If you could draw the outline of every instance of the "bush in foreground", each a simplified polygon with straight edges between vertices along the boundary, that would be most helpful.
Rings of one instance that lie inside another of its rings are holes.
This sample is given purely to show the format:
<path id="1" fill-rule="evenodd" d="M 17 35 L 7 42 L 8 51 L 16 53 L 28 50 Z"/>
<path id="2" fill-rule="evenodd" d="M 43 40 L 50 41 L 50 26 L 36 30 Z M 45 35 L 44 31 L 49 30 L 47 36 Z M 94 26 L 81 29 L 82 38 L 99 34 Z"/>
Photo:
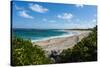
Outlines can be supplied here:
<path id="1" fill-rule="evenodd" d="M 64 50 L 63 51 L 60 55 L 61 61 L 60 59 L 60 63 L 73 62 L 79 62 L 92 61 L 96 61 L 97 59 L 97 30 L 96 26 L 93 30 L 92 28 L 92 32 L 88 35 L 90 36 L 84 38 L 79 42 L 72 48 L 71 48 Z"/>
<path id="2" fill-rule="evenodd" d="M 16 66 L 27 65 L 31 65 L 44 64 L 48 64 L 52 63 L 50 59 L 45 56 L 44 52 L 40 47 L 35 45 L 33 47 L 33 45 L 30 41 L 24 40 L 20 38 L 12 38 L 12 58 L 11 65 Z"/>

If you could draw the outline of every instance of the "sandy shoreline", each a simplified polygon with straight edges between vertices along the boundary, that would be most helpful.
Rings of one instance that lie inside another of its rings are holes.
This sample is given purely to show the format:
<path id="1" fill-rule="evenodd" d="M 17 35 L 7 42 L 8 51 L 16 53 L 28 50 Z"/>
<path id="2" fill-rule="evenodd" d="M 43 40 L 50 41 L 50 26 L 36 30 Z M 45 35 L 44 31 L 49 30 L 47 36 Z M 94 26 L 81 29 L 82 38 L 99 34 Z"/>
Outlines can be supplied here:
<path id="1" fill-rule="evenodd" d="M 72 31 L 70 32 L 81 33 L 79 34 L 75 34 L 72 36 L 59 38 L 55 38 L 43 41 L 34 42 L 38 45 L 41 46 L 44 50 L 49 51 L 49 52 L 53 50 L 58 51 L 62 51 L 64 49 L 71 48 L 72 47 L 83 38 L 88 36 L 91 31 L 83 31 L 75 30 L 71 30 Z M 68 31 L 70 31 L 70 30 L 63 30 L 67 32 Z"/>

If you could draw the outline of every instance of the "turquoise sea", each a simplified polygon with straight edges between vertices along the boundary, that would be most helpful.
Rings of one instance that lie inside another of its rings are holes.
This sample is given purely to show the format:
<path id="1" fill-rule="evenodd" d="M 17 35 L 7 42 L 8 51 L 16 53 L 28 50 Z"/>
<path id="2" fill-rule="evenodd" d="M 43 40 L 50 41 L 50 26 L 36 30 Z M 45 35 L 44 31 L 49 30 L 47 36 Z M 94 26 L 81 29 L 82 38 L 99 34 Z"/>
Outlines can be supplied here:
<path id="1" fill-rule="evenodd" d="M 73 35 L 72 32 L 66 32 L 59 30 L 45 29 L 12 29 L 12 34 L 15 36 L 20 37 L 24 39 L 29 39 L 33 41 L 37 41 L 49 39 L 54 38 L 62 37 L 69 36 Z"/>

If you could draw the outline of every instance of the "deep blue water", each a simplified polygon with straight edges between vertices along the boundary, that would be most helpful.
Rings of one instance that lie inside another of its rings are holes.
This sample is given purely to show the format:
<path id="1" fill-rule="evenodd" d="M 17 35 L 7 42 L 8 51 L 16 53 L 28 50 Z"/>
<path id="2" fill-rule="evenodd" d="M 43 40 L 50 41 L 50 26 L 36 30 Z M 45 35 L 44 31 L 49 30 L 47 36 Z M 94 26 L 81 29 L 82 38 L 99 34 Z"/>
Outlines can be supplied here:
<path id="1" fill-rule="evenodd" d="M 66 32 L 58 30 L 53 30 L 49 29 L 45 30 L 35 29 L 12 29 L 12 34 L 15 36 L 20 37 L 24 39 L 38 40 L 46 38 L 54 37 L 57 36 L 55 37 L 67 34 L 71 34 L 68 32 Z"/>

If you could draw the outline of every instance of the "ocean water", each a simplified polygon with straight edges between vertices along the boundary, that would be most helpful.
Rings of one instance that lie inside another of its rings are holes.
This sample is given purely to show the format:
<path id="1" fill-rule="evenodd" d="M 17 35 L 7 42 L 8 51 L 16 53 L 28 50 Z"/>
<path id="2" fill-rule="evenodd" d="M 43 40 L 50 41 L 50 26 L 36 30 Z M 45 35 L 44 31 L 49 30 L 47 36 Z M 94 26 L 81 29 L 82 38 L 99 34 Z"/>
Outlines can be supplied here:
<path id="1" fill-rule="evenodd" d="M 24 39 L 28 40 L 29 39 L 33 41 L 34 42 L 44 40 L 55 38 L 61 37 L 72 36 L 73 34 L 74 33 L 67 31 L 69 32 L 65 32 L 60 30 L 54 30 L 48 29 L 44 30 L 36 29 L 12 29 L 12 35 L 23 38 Z"/>

